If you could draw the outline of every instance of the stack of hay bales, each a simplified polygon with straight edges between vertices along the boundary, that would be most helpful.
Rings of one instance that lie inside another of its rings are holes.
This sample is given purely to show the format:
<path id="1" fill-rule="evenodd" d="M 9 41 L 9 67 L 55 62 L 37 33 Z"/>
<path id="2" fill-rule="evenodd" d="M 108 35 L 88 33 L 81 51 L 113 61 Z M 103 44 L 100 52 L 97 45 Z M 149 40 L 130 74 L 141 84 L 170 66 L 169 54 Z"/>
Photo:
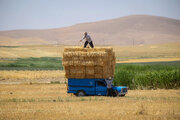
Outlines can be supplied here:
<path id="1" fill-rule="evenodd" d="M 112 77 L 114 76 L 115 68 L 115 53 L 114 53 L 112 48 L 87 48 L 73 47 L 71 48 L 64 48 L 63 59 L 63 65 L 65 70 L 65 74 L 66 78 L 105 78 Z"/>

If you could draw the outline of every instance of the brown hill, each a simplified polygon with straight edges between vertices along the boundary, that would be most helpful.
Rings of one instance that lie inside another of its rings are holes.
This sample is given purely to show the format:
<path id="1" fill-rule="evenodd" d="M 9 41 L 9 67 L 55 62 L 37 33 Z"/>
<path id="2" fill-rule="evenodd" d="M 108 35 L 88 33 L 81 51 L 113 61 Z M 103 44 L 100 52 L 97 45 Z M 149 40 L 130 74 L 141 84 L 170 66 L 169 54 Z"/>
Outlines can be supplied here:
<path id="1" fill-rule="evenodd" d="M 99 21 L 97 22 L 79 24 L 68 27 L 55 29 L 39 30 L 20 30 L 4 31 L 0 31 L 0 45 L 21 45 L 44 44 L 55 44 L 76 45 L 80 45 L 79 40 L 83 37 L 83 33 L 86 31 L 90 34 L 95 44 L 102 45 L 131 45 L 136 44 L 134 45 L 145 44 L 152 44 L 172 42 L 180 41 L 180 20 L 172 19 L 164 17 L 144 15 L 131 15 L 133 16 L 128 16 L 110 20 Z"/>

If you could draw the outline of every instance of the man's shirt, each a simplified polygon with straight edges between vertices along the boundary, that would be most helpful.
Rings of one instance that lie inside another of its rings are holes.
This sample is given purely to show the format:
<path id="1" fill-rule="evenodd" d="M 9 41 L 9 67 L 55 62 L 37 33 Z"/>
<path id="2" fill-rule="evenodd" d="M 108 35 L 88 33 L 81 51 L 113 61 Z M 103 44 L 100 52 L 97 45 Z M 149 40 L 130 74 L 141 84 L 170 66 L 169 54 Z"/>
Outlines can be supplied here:
<path id="1" fill-rule="evenodd" d="M 92 40 L 90 36 L 91 35 L 87 35 L 82 38 L 87 40 L 85 41 L 88 41 L 90 43 Z"/>
<path id="2" fill-rule="evenodd" d="M 113 80 L 105 79 L 105 80 L 107 84 L 107 88 L 112 88 L 112 84 Z"/>

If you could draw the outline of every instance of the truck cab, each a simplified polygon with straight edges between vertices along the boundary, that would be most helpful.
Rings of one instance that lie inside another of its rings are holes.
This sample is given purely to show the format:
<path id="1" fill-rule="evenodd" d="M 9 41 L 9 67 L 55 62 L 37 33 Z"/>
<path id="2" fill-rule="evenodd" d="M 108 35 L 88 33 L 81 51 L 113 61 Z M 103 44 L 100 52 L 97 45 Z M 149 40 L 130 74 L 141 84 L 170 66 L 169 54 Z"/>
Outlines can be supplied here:
<path id="1" fill-rule="evenodd" d="M 83 96 L 87 95 L 88 97 L 88 95 L 95 96 L 93 95 L 102 96 L 106 96 L 107 94 L 107 85 L 105 81 L 105 79 L 81 79 L 69 78 L 68 81 L 68 87 L 67 91 L 68 93 L 72 93 L 76 95 L 77 96 Z M 112 87 L 113 91 L 113 95 L 114 97 L 117 96 L 125 96 L 127 93 L 127 87 L 125 86 L 114 86 Z"/>

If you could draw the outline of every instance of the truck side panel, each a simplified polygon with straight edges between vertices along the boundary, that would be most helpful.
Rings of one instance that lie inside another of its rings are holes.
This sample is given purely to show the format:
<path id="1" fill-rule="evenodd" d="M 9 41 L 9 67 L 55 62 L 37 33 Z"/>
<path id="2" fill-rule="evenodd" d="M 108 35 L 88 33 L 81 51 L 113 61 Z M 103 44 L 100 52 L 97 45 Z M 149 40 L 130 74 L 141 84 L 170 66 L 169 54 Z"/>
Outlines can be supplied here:
<path id="1" fill-rule="evenodd" d="M 68 86 L 81 87 L 94 87 L 95 85 L 95 80 L 91 79 L 77 79 L 71 78 L 69 79 L 68 80 Z"/>
<path id="2" fill-rule="evenodd" d="M 68 93 L 76 93 L 80 90 L 83 90 L 86 94 L 87 95 L 94 95 L 96 94 L 95 83 L 96 80 L 102 80 L 100 79 L 81 79 L 69 78 L 68 81 L 68 88 L 69 86 L 68 91 Z"/>
<path id="3" fill-rule="evenodd" d="M 69 90 L 68 93 L 76 93 L 81 90 L 85 92 L 87 96 L 88 95 L 94 95 L 95 93 L 95 87 L 75 87 L 71 86 L 73 87 L 69 86 Z"/>

